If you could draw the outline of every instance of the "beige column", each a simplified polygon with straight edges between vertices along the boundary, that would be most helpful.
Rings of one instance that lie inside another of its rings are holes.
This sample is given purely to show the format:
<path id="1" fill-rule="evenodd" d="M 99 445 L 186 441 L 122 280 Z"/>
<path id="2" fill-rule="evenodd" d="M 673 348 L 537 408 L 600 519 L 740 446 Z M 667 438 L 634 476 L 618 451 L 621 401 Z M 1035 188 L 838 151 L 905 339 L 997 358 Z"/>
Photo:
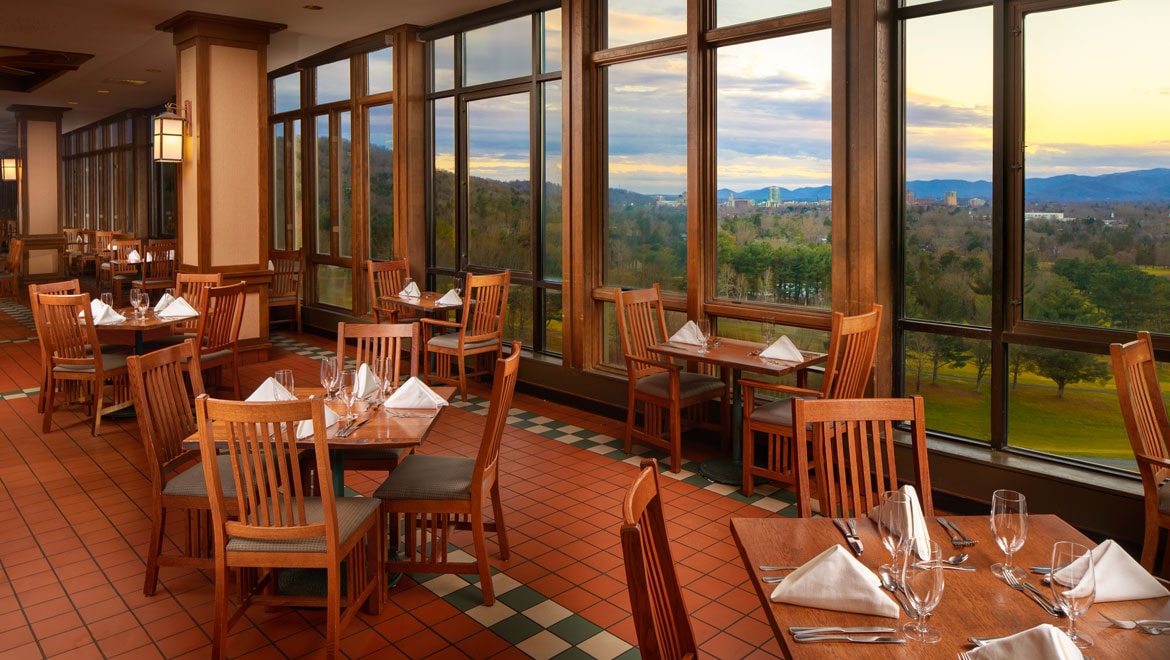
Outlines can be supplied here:
<path id="1" fill-rule="evenodd" d="M 20 165 L 18 187 L 18 201 L 19 233 L 25 240 L 27 274 L 30 279 L 50 279 L 61 273 L 63 238 L 61 230 L 61 117 L 70 108 L 21 105 L 13 105 L 6 108 L 16 116 Z"/>
<path id="2" fill-rule="evenodd" d="M 268 347 L 267 256 L 269 241 L 269 153 L 267 131 L 268 94 L 266 52 L 270 34 L 283 29 L 285 25 L 186 11 L 155 27 L 173 33 L 177 56 L 176 99 L 180 115 L 189 109 L 183 159 L 178 176 L 179 217 L 177 233 L 180 269 L 187 272 L 223 272 L 225 282 L 249 281 L 241 338 L 242 347 L 265 352 Z"/>

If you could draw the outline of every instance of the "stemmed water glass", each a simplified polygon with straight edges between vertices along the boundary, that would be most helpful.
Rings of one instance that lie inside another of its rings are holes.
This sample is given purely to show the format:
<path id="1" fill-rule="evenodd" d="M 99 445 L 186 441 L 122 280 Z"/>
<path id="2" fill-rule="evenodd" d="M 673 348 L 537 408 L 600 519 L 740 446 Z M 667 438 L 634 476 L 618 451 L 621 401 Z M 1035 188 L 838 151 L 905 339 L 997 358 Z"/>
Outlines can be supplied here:
<path id="1" fill-rule="evenodd" d="M 700 354 L 706 354 L 708 351 L 707 345 L 711 332 L 710 321 L 707 319 L 700 319 L 695 322 L 700 334 L 701 343 L 697 353 Z"/>
<path id="2" fill-rule="evenodd" d="M 993 493 L 990 525 L 997 544 L 1006 556 L 1005 562 L 992 564 L 990 568 L 997 577 L 1004 578 L 1005 573 L 1010 573 L 1022 580 L 1027 576 L 1022 568 L 1013 566 L 1012 560 L 1013 554 L 1023 547 L 1028 533 L 1028 517 L 1026 499 L 1022 494 L 1011 490 L 1001 489 Z"/>
<path id="3" fill-rule="evenodd" d="M 1054 544 L 1051 560 L 1050 586 L 1056 605 L 1065 613 L 1069 621 L 1066 632 L 1070 640 L 1080 649 L 1093 647 L 1093 640 L 1077 630 L 1077 619 L 1089 609 L 1095 598 L 1095 569 L 1091 551 L 1084 545 L 1068 541 L 1061 541 Z"/>
<path id="4" fill-rule="evenodd" d="M 903 630 L 907 637 L 923 643 L 937 643 L 941 638 L 940 632 L 927 626 L 927 616 L 940 602 L 944 588 L 944 571 L 941 564 L 941 550 L 938 544 L 931 540 L 914 537 L 907 540 L 902 550 L 903 560 L 901 575 L 901 583 L 903 590 L 918 614 L 918 618 L 904 625 Z"/>
<path id="5" fill-rule="evenodd" d="M 339 383 L 340 393 L 343 401 L 346 405 L 346 410 L 345 419 L 355 419 L 357 415 L 353 408 L 359 398 L 357 395 L 358 383 L 356 376 L 356 371 L 351 369 L 346 369 L 342 371 Z"/>
<path id="6" fill-rule="evenodd" d="M 761 323 L 761 334 L 763 341 L 766 346 L 770 346 L 775 336 L 775 317 L 766 317 Z"/>
<path id="7" fill-rule="evenodd" d="M 880 498 L 880 506 L 878 520 L 879 533 L 884 546 L 891 555 L 891 563 L 879 566 L 879 570 L 888 571 L 896 582 L 899 578 L 900 568 L 898 557 L 899 550 L 906 538 L 911 532 L 907 524 L 910 519 L 911 505 L 906 493 L 899 490 L 883 492 Z"/>
<path id="8" fill-rule="evenodd" d="M 394 389 L 395 382 L 394 363 L 394 359 L 387 357 L 379 357 L 374 359 L 373 364 L 374 375 L 379 379 L 379 402 L 384 402 L 390 396 Z"/>
<path id="9" fill-rule="evenodd" d="M 339 378 L 338 363 L 336 357 L 328 357 L 320 360 L 320 382 L 326 393 L 325 401 L 331 401 L 336 400 L 336 392 Z"/>
<path id="10" fill-rule="evenodd" d="M 463 289 L 463 276 L 456 276 L 453 281 L 453 289 L 456 295 L 457 296 L 462 297 Z"/>
<path id="11" fill-rule="evenodd" d="M 149 300 L 144 301 L 143 298 L 144 291 L 137 289 L 132 289 L 130 293 L 130 303 L 133 308 L 135 317 L 140 319 L 145 316 L 144 305 Z"/>

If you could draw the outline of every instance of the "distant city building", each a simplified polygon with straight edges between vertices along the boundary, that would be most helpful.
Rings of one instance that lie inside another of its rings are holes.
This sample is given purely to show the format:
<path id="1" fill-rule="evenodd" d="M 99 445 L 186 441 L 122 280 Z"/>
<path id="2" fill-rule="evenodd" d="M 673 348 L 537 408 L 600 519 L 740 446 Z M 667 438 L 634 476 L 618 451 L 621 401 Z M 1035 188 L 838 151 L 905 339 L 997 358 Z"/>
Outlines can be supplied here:
<path id="1" fill-rule="evenodd" d="M 768 206 L 779 206 L 781 203 L 781 189 L 777 186 L 770 186 L 768 189 L 768 197 L 767 202 Z"/>
<path id="2" fill-rule="evenodd" d="M 753 204 L 752 200 L 748 199 L 739 199 L 734 202 L 733 206 L 737 209 L 743 209 L 752 208 Z"/>
<path id="3" fill-rule="evenodd" d="M 729 192 L 728 197 L 726 204 L 727 207 L 732 208 L 736 207 L 735 200 L 735 196 L 733 192 Z"/>
<path id="4" fill-rule="evenodd" d="M 907 189 L 905 192 L 905 204 L 908 206 L 912 206 L 916 204 L 916 195 L 911 190 Z"/>
<path id="5" fill-rule="evenodd" d="M 948 191 L 944 193 L 944 204 L 947 206 L 954 207 L 958 205 L 957 191 Z"/>
<path id="6" fill-rule="evenodd" d="M 968 206 L 976 208 L 986 206 L 987 202 L 986 200 L 979 198 L 971 198 L 968 202 Z"/>
<path id="7" fill-rule="evenodd" d="M 1076 218 L 1070 217 L 1066 217 L 1064 213 L 1050 212 L 1025 212 L 1025 221 L 1032 220 L 1053 220 L 1063 222 L 1074 220 Z"/>

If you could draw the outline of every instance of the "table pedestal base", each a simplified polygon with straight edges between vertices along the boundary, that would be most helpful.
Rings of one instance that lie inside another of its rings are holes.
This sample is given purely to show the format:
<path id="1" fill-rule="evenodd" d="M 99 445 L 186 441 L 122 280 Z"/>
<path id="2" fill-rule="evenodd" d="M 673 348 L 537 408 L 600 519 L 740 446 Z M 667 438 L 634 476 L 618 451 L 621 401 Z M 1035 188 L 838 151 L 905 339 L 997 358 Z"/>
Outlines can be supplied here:
<path id="1" fill-rule="evenodd" d="M 699 471 L 702 476 L 711 482 L 737 486 L 742 484 L 742 474 L 743 468 L 742 461 L 728 458 L 717 458 L 701 462 Z"/>

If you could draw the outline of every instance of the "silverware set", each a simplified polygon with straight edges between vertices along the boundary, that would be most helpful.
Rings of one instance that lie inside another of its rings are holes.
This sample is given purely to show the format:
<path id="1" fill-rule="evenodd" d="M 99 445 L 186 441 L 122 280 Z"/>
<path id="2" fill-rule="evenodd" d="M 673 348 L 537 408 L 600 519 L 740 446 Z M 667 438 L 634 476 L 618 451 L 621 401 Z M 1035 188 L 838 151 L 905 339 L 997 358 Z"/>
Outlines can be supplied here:
<path id="1" fill-rule="evenodd" d="M 887 627 L 831 627 L 790 627 L 789 631 L 797 642 L 843 641 L 857 643 L 898 644 L 905 644 L 906 640 L 895 635 L 896 629 Z"/>
<path id="2" fill-rule="evenodd" d="M 965 547 L 975 545 L 977 542 L 971 539 L 962 532 L 955 523 L 948 520 L 944 517 L 939 516 L 935 519 L 947 532 L 950 537 L 952 545 L 956 547 Z"/>
<path id="3" fill-rule="evenodd" d="M 1014 574 L 1009 571 L 1005 571 L 1003 575 L 1004 579 L 1008 586 L 1027 595 L 1047 612 L 1050 616 L 1058 617 L 1063 614 L 1056 606 L 1049 602 L 1041 591 L 1029 583 L 1020 581 Z"/>
<path id="4" fill-rule="evenodd" d="M 836 518 L 832 521 L 844 535 L 849 546 L 858 557 L 863 553 L 864 548 L 856 529 L 856 524 L 853 519 L 845 520 Z"/>
<path id="5" fill-rule="evenodd" d="M 339 430 L 336 437 L 343 438 L 348 437 L 355 431 L 370 421 L 368 417 L 365 419 L 356 419 L 352 420 Z"/>
<path id="6" fill-rule="evenodd" d="M 1156 635 L 1164 633 L 1170 633 L 1170 620 L 1145 619 L 1139 620 L 1122 620 L 1114 619 L 1102 613 L 1098 613 L 1105 619 L 1113 625 L 1120 628 L 1127 629 L 1139 629 L 1149 634 Z"/>

